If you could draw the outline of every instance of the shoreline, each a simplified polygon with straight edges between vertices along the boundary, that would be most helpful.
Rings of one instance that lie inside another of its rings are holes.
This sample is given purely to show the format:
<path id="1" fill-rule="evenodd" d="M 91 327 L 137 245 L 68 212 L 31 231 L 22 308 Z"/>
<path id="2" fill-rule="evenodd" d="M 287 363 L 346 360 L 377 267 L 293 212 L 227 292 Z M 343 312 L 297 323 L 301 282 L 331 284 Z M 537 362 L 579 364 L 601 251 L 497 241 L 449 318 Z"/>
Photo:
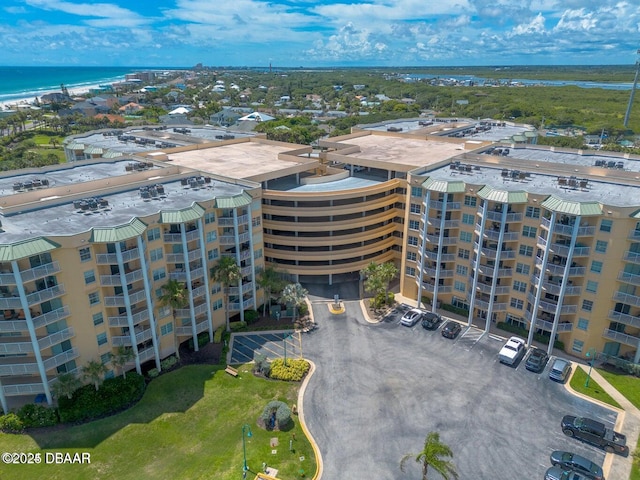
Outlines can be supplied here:
<path id="1" fill-rule="evenodd" d="M 18 110 L 20 107 L 33 106 L 36 98 L 40 98 L 44 95 L 52 93 L 60 93 L 61 89 L 53 89 L 55 90 L 45 91 L 39 96 L 33 96 L 9 100 L 0 101 L 0 111 L 9 110 Z M 97 88 L 104 83 L 95 83 L 97 84 L 86 85 L 81 87 L 69 88 L 68 90 L 70 97 L 86 94 L 92 89 Z"/>

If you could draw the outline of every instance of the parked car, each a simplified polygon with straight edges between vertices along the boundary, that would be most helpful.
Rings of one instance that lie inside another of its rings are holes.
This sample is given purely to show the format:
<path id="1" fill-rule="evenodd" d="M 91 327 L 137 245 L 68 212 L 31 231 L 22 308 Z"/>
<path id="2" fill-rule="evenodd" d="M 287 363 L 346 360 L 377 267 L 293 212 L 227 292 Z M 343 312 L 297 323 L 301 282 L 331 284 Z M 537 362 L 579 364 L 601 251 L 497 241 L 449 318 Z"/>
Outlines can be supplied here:
<path id="1" fill-rule="evenodd" d="M 499 353 L 499 361 L 504 364 L 511 365 L 515 364 L 525 353 L 525 341 L 518 337 L 512 335 L 502 348 Z"/>
<path id="2" fill-rule="evenodd" d="M 624 456 L 628 456 L 630 447 L 626 445 L 626 436 L 607 427 L 601 422 L 588 418 L 565 415 L 561 422 L 561 428 L 564 434 L 590 443 L 603 449 L 608 453 L 617 453 Z"/>
<path id="3" fill-rule="evenodd" d="M 546 471 L 544 479 L 547 480 L 587 480 L 587 477 L 582 476 L 580 473 L 570 470 L 564 470 L 560 467 L 551 467 Z"/>
<path id="4" fill-rule="evenodd" d="M 549 378 L 559 382 L 564 383 L 571 370 L 571 364 L 566 360 L 559 358 L 557 358 L 554 362 L 549 372 Z"/>
<path id="5" fill-rule="evenodd" d="M 455 339 L 461 330 L 461 325 L 457 322 L 449 320 L 444 326 L 441 331 L 443 337 L 451 339 Z"/>
<path id="6" fill-rule="evenodd" d="M 407 312 L 403 316 L 400 322 L 402 325 L 411 327 L 415 325 L 421 318 L 424 312 L 416 308 L 412 308 Z"/>
<path id="7" fill-rule="evenodd" d="M 435 330 L 440 324 L 442 320 L 441 316 L 435 313 L 431 312 L 426 312 L 423 316 L 421 324 L 422 324 L 422 327 L 428 330 Z"/>
<path id="8" fill-rule="evenodd" d="M 553 451 L 550 457 L 551 462 L 553 466 L 575 471 L 583 475 L 587 478 L 594 480 L 605 480 L 604 477 L 602 468 L 588 459 L 576 454 L 564 451 Z"/>
<path id="9" fill-rule="evenodd" d="M 539 348 L 533 347 L 526 361 L 525 366 L 526 369 L 533 372 L 539 373 L 543 371 L 548 361 L 548 356 L 546 352 Z"/>

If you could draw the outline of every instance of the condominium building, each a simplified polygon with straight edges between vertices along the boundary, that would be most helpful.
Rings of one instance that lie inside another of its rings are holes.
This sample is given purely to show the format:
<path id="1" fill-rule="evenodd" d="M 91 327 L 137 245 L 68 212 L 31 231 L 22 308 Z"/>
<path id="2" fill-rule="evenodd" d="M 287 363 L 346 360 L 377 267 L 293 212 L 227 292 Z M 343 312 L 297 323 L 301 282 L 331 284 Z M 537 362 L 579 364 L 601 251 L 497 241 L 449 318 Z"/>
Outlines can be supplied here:
<path id="1" fill-rule="evenodd" d="M 242 318 L 245 310 L 255 308 L 262 300 L 254 278 L 263 264 L 260 189 L 258 184 L 225 179 L 181 167 L 134 160 L 97 160 L 11 173 L 0 177 L 0 206 L 2 210 L 0 240 L 0 400 L 3 410 L 40 394 L 52 401 L 51 387 L 60 373 L 77 371 L 91 360 L 103 362 L 114 375 L 109 355 L 122 345 L 132 350 L 134 359 L 125 368 L 140 370 L 145 361 L 160 369 L 162 359 L 176 352 L 180 343 L 191 340 L 198 350 L 198 334 L 213 337 L 214 330 L 225 323 L 221 285 L 211 280 L 210 270 L 222 256 L 232 256 L 241 268 L 242 280 L 230 289 L 229 310 Z M 169 279 L 184 285 L 187 301 L 181 306 L 163 304 L 160 298 Z"/>

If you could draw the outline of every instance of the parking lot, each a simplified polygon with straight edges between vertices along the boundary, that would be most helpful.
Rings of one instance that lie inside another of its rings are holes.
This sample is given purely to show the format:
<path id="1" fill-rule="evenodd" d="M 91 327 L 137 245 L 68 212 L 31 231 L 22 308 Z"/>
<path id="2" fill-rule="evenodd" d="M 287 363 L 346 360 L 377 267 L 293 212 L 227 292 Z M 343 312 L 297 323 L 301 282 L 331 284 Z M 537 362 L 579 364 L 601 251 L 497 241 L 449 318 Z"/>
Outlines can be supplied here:
<path id="1" fill-rule="evenodd" d="M 314 304 L 314 315 L 321 328 L 317 334 L 303 339 L 304 354 L 319 366 L 309 384 L 304 402 L 307 423 L 322 452 L 325 478 L 384 479 L 416 478 L 421 471 L 415 462 L 409 462 L 406 473 L 400 472 L 399 463 L 404 454 L 421 451 L 428 431 L 439 431 L 442 440 L 452 448 L 461 479 L 515 478 L 542 479 L 549 465 L 549 456 L 553 450 L 568 450 L 584 456 L 599 464 L 603 463 L 604 451 L 566 436 L 560 430 L 560 419 L 566 414 L 592 417 L 611 427 L 615 423 L 616 413 L 570 394 L 563 386 L 548 379 L 548 372 L 552 359 L 541 374 L 534 374 L 524 368 L 525 357 L 512 367 L 501 365 L 496 357 L 505 340 L 465 326 L 455 340 L 446 339 L 440 334 L 441 324 L 436 331 L 427 331 L 418 323 L 412 327 L 400 326 L 401 311 L 391 315 L 379 324 L 369 324 L 364 319 L 358 302 L 345 302 L 346 314 L 332 316 L 324 305 Z"/>
<path id="2" fill-rule="evenodd" d="M 287 358 L 300 358 L 301 354 L 299 333 L 287 332 L 278 331 L 276 332 L 265 332 L 233 333 L 230 345 L 230 359 L 228 363 L 233 364 L 247 363 L 253 361 L 255 353 L 263 353 L 270 361 L 276 358 L 283 358 L 285 354 L 285 347 Z"/>

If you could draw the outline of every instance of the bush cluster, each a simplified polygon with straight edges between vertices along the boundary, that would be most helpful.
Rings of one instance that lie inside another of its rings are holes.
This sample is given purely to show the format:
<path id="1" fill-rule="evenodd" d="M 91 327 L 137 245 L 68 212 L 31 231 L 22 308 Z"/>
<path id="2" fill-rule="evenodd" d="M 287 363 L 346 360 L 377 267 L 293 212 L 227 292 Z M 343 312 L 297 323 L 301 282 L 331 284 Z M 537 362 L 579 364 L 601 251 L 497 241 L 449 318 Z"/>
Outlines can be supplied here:
<path id="1" fill-rule="evenodd" d="M 214 343 L 221 343 L 225 332 L 225 326 L 220 326 L 215 330 L 214 335 Z"/>
<path id="2" fill-rule="evenodd" d="M 465 316 L 469 316 L 469 310 L 451 305 L 449 304 L 443 304 L 439 307 L 446 311 L 450 311 L 450 312 Z"/>
<path id="3" fill-rule="evenodd" d="M 162 370 L 167 370 L 174 366 L 178 361 L 175 355 L 172 355 L 168 357 L 161 361 L 161 366 Z"/>
<path id="4" fill-rule="evenodd" d="M 283 359 L 276 359 L 271 362 L 269 374 L 269 377 L 274 379 L 288 381 L 301 381 L 309 370 L 310 366 L 306 360 L 302 359 L 287 359 L 287 363 L 285 367 Z"/>
<path id="5" fill-rule="evenodd" d="M 271 427 L 270 422 L 271 418 L 275 413 L 275 425 L 273 425 L 273 430 L 282 430 L 288 427 L 291 421 L 291 411 L 287 404 L 281 401 L 270 401 L 265 407 L 259 419 L 259 424 L 264 425 L 266 429 Z"/>
<path id="6" fill-rule="evenodd" d="M 7 433 L 21 433 L 24 429 L 24 425 L 21 419 L 14 413 L 9 413 L 0 417 L 0 431 Z"/>
<path id="7" fill-rule="evenodd" d="M 235 322 L 230 322 L 230 327 L 231 331 L 239 331 L 245 329 L 247 325 L 247 323 L 242 321 L 237 321 Z"/>
<path id="8" fill-rule="evenodd" d="M 256 321 L 259 317 L 259 313 L 255 310 L 245 310 L 244 313 L 244 319 L 247 324 L 250 324 Z"/>
<path id="9" fill-rule="evenodd" d="M 25 428 L 44 427 L 56 425 L 59 422 L 57 410 L 40 405 L 32 404 L 27 404 L 18 410 L 17 415 Z"/>
<path id="10" fill-rule="evenodd" d="M 498 328 L 506 331 L 520 336 L 524 338 L 527 338 L 529 332 L 527 329 L 503 322 L 499 322 L 496 324 L 497 328 Z M 537 341 L 543 343 L 549 343 L 549 337 L 536 333 L 533 338 Z M 564 343 L 559 340 L 554 340 L 554 348 L 556 348 L 564 351 Z"/>
<path id="11" fill-rule="evenodd" d="M 87 385 L 77 390 L 70 399 L 64 397 L 58 398 L 59 406 L 58 412 L 61 422 L 68 423 L 82 422 L 106 416 L 122 410 L 140 399 L 144 393 L 145 387 L 144 377 L 136 373 L 129 373 L 125 379 L 121 377 L 106 379 L 96 392 L 94 385 Z"/>
<path id="12" fill-rule="evenodd" d="M 202 332 L 197 335 L 198 342 L 198 347 L 201 348 L 205 346 L 209 341 L 209 336 L 208 332 Z M 190 350 L 194 351 L 194 345 L 193 338 L 190 338 L 187 345 Z"/>

